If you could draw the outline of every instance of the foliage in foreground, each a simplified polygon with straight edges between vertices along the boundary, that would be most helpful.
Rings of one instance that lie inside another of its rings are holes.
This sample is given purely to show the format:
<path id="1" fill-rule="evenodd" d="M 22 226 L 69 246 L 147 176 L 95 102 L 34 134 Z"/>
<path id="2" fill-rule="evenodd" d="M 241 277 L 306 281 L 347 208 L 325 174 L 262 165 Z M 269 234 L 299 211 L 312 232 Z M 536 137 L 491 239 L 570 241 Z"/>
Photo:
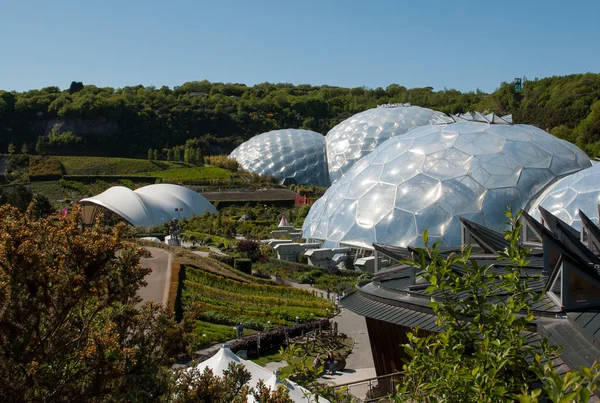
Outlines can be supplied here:
<path id="1" fill-rule="evenodd" d="M 539 338 L 536 343 L 531 343 L 529 327 L 534 318 L 529 306 L 541 297 L 530 290 L 526 273 L 521 269 L 527 265 L 528 250 L 521 247 L 519 237 L 521 224 L 510 210 L 506 213 L 511 229 L 504 232 L 510 244 L 498 258 L 510 262 L 504 274 L 498 275 L 490 271 L 491 266 L 480 266 L 470 258 L 470 248 L 460 256 L 441 256 L 437 242 L 433 246 L 417 249 L 418 257 L 413 261 L 404 262 L 415 267 L 430 284 L 427 291 L 441 293 L 441 302 L 432 301 L 431 305 L 437 316 L 437 324 L 445 330 L 433 336 L 419 337 L 417 331 L 409 335 L 409 343 L 403 347 L 411 358 L 404 367 L 404 381 L 394 397 L 395 401 L 428 402 L 487 402 L 510 401 L 536 402 L 543 393 L 556 402 L 586 401 L 592 391 L 600 386 L 600 375 L 597 365 L 561 377 L 552 366 L 552 359 L 558 355 L 558 348 L 548 344 L 547 338 Z M 542 389 L 530 389 L 538 381 L 542 382 Z M 452 268 L 460 268 L 464 274 L 460 274 Z M 423 240 L 427 246 L 427 232 Z"/>
<path id="2" fill-rule="evenodd" d="M 148 303 L 141 306 L 137 293 L 149 271 L 139 266 L 140 249 L 121 241 L 123 226 L 110 228 L 102 226 L 82 227 L 78 210 L 59 222 L 35 218 L 33 214 L 24 214 L 12 207 L 2 206 L 0 210 L 0 400 L 8 402 L 37 401 L 145 401 L 171 401 L 178 384 L 168 367 L 174 357 L 187 352 L 194 321 L 189 319 L 197 314 L 195 307 L 190 307 L 189 315 L 179 324 L 174 321 L 172 314 L 159 305 Z M 177 399 L 185 399 L 187 395 L 201 394 L 209 397 L 206 401 L 219 401 L 215 390 L 203 390 L 204 384 L 198 382 L 195 389 L 178 390 Z"/>
<path id="3" fill-rule="evenodd" d="M 277 390 L 270 390 L 261 380 L 254 388 L 247 385 L 251 378 L 251 374 L 247 371 L 243 365 L 231 362 L 223 374 L 223 378 L 215 376 L 208 367 L 202 372 L 193 367 L 188 370 L 181 371 L 175 394 L 174 403 L 200 402 L 213 403 L 213 402 L 246 403 L 248 396 L 253 396 L 259 403 L 292 403 L 287 388 L 279 386 Z"/>

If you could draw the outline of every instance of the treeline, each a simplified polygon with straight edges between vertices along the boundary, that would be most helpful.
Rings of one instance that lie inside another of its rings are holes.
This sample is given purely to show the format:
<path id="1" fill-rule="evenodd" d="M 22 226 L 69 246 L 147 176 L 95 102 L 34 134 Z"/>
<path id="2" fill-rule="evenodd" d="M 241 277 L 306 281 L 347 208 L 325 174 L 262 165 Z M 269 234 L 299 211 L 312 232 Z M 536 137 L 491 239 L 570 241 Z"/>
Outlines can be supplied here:
<path id="1" fill-rule="evenodd" d="M 302 128 L 326 134 L 333 126 L 354 114 L 384 103 L 409 103 L 450 113 L 459 113 L 473 110 L 495 112 L 499 114 L 512 113 L 516 122 L 534 124 L 559 136 L 575 142 L 595 155 L 600 154 L 600 75 L 589 73 L 525 81 L 523 89 L 517 92 L 511 83 L 502 83 L 497 91 L 488 94 L 479 91 L 463 93 L 453 90 L 434 91 L 431 87 L 409 89 L 396 84 L 377 89 L 264 83 L 250 87 L 243 84 L 212 83 L 207 81 L 189 82 L 173 89 L 137 86 L 116 89 L 73 82 L 68 90 L 51 87 L 23 92 L 0 92 L 0 150 L 7 150 L 10 143 L 18 151 L 24 144 L 37 145 L 38 152 L 56 154 L 121 156 L 147 158 L 149 150 L 175 150 L 191 139 L 197 139 L 203 155 L 227 153 L 242 142 L 259 133 L 281 128 Z"/>

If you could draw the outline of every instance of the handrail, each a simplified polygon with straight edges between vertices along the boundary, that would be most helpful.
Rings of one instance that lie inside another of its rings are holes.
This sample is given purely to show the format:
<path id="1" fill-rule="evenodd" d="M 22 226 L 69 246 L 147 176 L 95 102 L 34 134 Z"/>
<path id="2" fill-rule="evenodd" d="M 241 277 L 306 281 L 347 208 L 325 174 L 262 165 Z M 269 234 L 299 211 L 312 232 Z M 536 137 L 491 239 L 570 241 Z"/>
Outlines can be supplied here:
<path id="1" fill-rule="evenodd" d="M 374 380 L 378 380 L 382 379 L 389 378 L 400 375 L 402 374 L 400 372 L 397 372 L 380 376 L 365 379 L 346 383 L 333 386 L 336 388 L 362 383 L 369 382 Z"/>

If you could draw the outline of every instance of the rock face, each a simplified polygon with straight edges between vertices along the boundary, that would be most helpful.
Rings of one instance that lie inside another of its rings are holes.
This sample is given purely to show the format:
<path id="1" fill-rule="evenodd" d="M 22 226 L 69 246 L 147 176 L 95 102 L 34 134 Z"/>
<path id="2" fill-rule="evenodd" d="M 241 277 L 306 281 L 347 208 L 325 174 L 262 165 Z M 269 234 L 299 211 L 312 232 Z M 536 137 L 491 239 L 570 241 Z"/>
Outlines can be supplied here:
<path id="1" fill-rule="evenodd" d="M 119 131 L 119 124 L 115 121 L 101 117 L 94 119 L 86 119 L 76 118 L 60 119 L 56 118 L 47 121 L 43 135 L 47 136 L 54 130 L 59 133 L 70 131 L 79 136 L 95 135 L 108 136 L 116 135 Z"/>

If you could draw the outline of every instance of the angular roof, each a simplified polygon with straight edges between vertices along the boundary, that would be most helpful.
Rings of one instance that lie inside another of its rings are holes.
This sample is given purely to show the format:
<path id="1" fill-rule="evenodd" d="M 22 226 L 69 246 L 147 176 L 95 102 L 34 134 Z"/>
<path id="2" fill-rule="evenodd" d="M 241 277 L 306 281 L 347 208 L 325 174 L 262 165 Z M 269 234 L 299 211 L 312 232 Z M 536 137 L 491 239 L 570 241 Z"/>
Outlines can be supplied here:
<path id="1" fill-rule="evenodd" d="M 83 199 L 79 202 L 85 206 L 90 205 L 103 207 L 115 213 L 134 226 L 152 226 L 161 224 L 175 218 L 191 217 L 195 215 L 202 215 L 206 210 L 216 215 L 218 212 L 214 206 L 200 194 L 186 187 L 170 184 L 156 184 L 147 186 L 134 190 L 121 186 L 112 187 L 95 196 Z"/>

